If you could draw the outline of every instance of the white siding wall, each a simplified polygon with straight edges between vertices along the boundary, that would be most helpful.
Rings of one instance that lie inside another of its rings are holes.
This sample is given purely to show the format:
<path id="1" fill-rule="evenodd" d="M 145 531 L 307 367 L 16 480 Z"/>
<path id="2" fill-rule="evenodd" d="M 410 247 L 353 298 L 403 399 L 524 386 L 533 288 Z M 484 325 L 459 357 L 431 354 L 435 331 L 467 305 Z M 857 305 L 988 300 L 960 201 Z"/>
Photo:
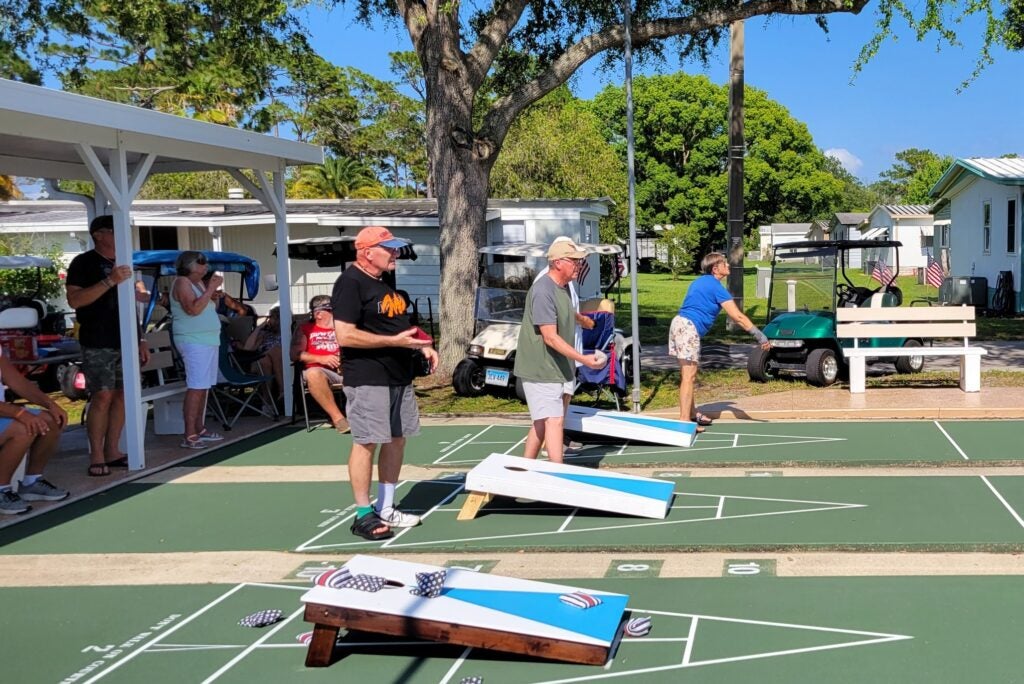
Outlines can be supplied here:
<path id="1" fill-rule="evenodd" d="M 1014 289 L 1019 291 L 1021 287 L 1021 188 L 1001 185 L 980 178 L 951 198 L 950 256 L 952 276 L 975 276 L 988 278 L 988 288 L 994 288 L 1000 271 L 1008 270 L 1013 273 Z M 1008 199 L 1016 199 L 1017 214 L 1015 252 L 1008 254 L 1006 250 L 1007 204 Z M 991 201 L 991 243 L 989 253 L 984 253 L 982 240 L 983 204 Z"/>

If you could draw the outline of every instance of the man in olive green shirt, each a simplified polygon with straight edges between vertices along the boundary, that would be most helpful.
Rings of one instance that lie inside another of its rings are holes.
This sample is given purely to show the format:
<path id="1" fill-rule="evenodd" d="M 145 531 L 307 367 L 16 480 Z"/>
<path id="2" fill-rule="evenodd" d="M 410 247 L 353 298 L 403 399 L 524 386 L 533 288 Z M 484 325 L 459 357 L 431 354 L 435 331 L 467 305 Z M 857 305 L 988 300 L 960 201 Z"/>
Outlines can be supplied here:
<path id="1" fill-rule="evenodd" d="M 571 241 L 559 241 L 552 244 L 547 253 L 549 271 L 532 285 L 527 296 L 523 321 L 518 338 L 514 374 L 523 381 L 523 387 L 532 422 L 523 454 L 527 458 L 537 458 L 542 445 L 546 445 L 549 458 L 554 462 L 562 463 L 565 397 L 573 394 L 575 375 L 575 361 L 597 370 L 604 364 L 595 354 L 583 355 L 574 348 L 574 340 L 576 320 L 568 285 L 575 276 L 586 253 Z"/>

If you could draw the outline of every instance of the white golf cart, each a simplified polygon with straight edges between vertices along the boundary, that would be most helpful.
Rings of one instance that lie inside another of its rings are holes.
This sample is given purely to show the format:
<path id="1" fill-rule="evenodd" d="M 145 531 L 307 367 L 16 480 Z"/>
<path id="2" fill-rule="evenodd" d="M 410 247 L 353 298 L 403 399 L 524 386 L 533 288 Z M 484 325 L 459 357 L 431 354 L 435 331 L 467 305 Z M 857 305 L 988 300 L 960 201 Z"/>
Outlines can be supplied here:
<path id="1" fill-rule="evenodd" d="M 474 336 L 468 348 L 466 358 L 457 365 L 453 374 L 453 387 L 456 394 L 463 396 L 478 396 L 489 390 L 498 391 L 513 389 L 520 400 L 524 400 L 521 381 L 513 375 L 516 347 L 528 290 L 538 274 L 547 266 L 546 255 L 549 245 L 537 243 L 510 243 L 479 248 L 479 279 L 476 293 Z M 575 285 L 584 312 L 597 309 L 618 286 L 620 280 L 619 265 L 623 249 L 617 245 L 583 243 L 578 246 L 589 254 Z M 616 328 L 614 341 L 627 380 L 631 379 L 632 368 L 633 338 L 624 336 L 622 329 Z"/>

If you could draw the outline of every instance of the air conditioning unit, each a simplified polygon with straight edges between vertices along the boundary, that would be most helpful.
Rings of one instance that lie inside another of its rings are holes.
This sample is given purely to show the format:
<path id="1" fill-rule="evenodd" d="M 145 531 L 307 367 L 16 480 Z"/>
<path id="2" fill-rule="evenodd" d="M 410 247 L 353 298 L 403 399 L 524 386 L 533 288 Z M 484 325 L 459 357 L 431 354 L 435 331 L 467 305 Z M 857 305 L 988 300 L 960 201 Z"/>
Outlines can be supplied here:
<path id="1" fill-rule="evenodd" d="M 988 304 L 988 295 L 987 278 L 983 277 L 959 276 L 953 276 L 945 278 L 939 289 L 939 303 L 946 305 L 964 305 L 987 308 Z"/>

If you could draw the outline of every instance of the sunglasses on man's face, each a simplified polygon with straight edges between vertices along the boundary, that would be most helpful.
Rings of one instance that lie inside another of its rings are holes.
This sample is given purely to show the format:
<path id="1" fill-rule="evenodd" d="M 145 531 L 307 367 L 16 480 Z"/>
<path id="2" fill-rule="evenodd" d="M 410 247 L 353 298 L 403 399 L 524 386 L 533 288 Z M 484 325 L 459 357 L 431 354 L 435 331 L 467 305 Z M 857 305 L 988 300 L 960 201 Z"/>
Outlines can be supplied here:
<path id="1" fill-rule="evenodd" d="M 320 311 L 330 312 L 333 310 L 331 306 L 319 306 L 313 309 L 313 313 L 322 312 Z"/>
<path id="2" fill-rule="evenodd" d="M 105 228 L 100 228 L 94 231 L 93 230 L 93 234 L 106 233 L 113 233 L 113 229 L 104 227 Z"/>
<path id="3" fill-rule="evenodd" d="M 196 259 L 194 263 L 200 265 L 207 265 L 207 259 L 204 257 L 200 257 Z"/>

